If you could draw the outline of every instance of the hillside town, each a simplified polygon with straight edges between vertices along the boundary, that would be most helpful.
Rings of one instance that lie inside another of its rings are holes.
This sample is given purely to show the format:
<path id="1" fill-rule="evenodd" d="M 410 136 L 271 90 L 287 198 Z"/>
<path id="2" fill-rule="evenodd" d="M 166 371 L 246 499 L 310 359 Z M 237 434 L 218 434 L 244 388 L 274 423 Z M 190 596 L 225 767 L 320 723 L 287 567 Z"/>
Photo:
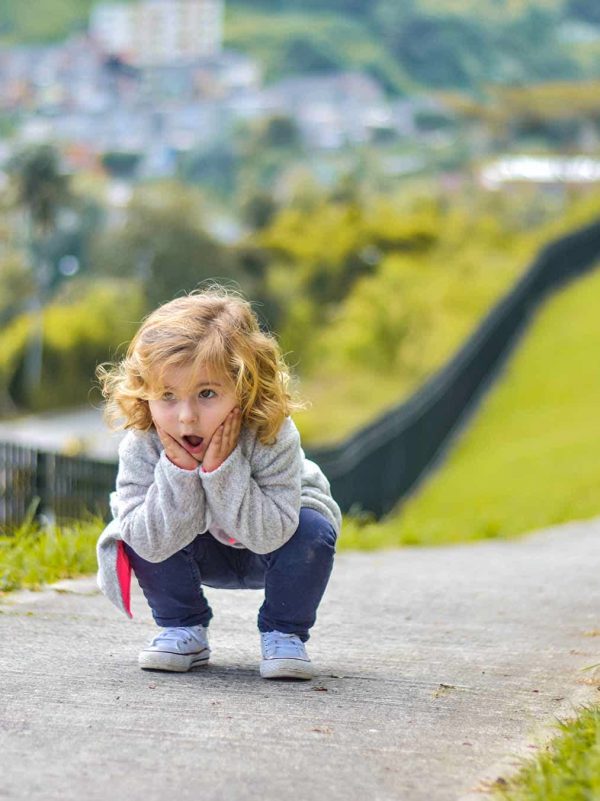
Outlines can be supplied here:
<path id="1" fill-rule="evenodd" d="M 259 63 L 247 55 L 223 48 L 224 0 L 141 0 L 132 4 L 102 3 L 93 7 L 87 30 L 58 43 L 7 47 L 0 52 L 0 110 L 14 121 L 16 138 L 22 144 L 49 141 L 57 142 L 74 168 L 90 167 L 102 152 L 140 153 L 139 176 L 160 177 L 172 174 L 178 154 L 206 149 L 228 139 L 240 123 L 282 114 L 294 121 L 308 149 L 331 150 L 372 141 L 383 134 L 394 137 L 414 134 L 416 109 L 433 105 L 430 101 L 389 100 L 375 78 L 360 72 L 289 76 L 273 83 L 265 83 Z"/>

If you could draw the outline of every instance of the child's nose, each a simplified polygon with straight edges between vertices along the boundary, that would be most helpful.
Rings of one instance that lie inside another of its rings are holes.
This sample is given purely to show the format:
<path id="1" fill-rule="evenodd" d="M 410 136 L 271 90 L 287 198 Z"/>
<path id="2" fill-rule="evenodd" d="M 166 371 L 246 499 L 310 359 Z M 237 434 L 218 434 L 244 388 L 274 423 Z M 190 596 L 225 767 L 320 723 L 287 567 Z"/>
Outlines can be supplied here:
<path id="1" fill-rule="evenodd" d="M 197 411 L 195 405 L 191 402 L 185 402 L 185 401 L 180 404 L 179 411 L 179 418 L 180 422 L 185 423 L 191 423 L 197 421 Z"/>

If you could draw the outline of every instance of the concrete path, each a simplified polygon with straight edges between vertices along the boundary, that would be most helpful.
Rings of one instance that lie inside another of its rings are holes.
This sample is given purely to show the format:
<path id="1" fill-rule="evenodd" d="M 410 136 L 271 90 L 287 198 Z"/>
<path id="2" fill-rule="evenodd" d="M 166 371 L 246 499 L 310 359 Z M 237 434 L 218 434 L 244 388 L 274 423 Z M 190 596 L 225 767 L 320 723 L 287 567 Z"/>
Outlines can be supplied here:
<path id="1" fill-rule="evenodd" d="M 541 532 L 518 542 L 489 542 L 471 546 L 340 555 L 309 647 L 320 674 L 312 683 L 268 682 L 257 676 L 258 642 L 254 624 L 261 592 L 207 591 L 215 612 L 211 630 L 214 657 L 210 666 L 182 675 L 141 672 L 136 665 L 137 651 L 155 629 L 140 593 L 134 597 L 135 621 L 123 619 L 96 590 L 92 578 L 63 583 L 49 591 L 5 596 L 0 607 L 0 798 L 33 801 L 163 801 L 251 801 L 365 801 L 441 801 L 484 797 L 479 792 L 523 755 L 531 754 L 548 724 L 599 695 L 595 671 L 581 672 L 584 667 L 600 661 L 600 520 Z"/>

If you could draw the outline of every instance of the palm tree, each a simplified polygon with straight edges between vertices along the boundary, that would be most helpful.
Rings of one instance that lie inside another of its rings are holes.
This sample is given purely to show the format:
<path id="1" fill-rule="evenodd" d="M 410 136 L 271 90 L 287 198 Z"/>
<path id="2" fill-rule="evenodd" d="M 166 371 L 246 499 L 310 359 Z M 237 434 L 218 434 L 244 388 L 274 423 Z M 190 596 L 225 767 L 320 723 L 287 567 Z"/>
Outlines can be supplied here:
<path id="1" fill-rule="evenodd" d="M 43 321 L 42 310 L 45 303 L 51 278 L 47 250 L 49 240 L 56 229 L 58 212 L 66 203 L 69 197 L 69 179 L 60 168 L 60 156 L 52 145 L 39 145 L 26 148 L 14 157 L 9 165 L 9 170 L 16 193 L 16 203 L 24 212 L 27 233 L 26 238 L 34 275 L 35 291 L 30 304 L 33 321 L 30 343 L 25 359 L 25 383 L 29 401 L 38 393 L 41 380 L 43 343 Z"/>

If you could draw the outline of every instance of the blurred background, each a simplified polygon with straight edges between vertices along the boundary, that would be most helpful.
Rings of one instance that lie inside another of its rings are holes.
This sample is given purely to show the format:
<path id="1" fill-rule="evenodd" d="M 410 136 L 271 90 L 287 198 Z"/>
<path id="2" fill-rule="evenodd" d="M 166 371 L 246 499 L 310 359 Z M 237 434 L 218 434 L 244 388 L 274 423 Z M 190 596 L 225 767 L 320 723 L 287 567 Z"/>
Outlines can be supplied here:
<path id="1" fill-rule="evenodd" d="M 542 246 L 600 218 L 600 6 L 596 0 L 283 0 L 137 0 L 116 3 L 88 0 L 0 0 L 0 439 L 74 455 L 113 459 L 118 437 L 106 434 L 93 385 L 95 365 L 119 357 L 144 313 L 211 277 L 239 287 L 253 302 L 263 324 L 277 333 L 309 408 L 296 417 L 305 444 L 316 447 L 339 443 L 412 395 L 451 358 L 492 308 L 527 270 Z M 530 362 L 524 363 L 494 424 L 468 433 L 483 456 L 464 455 L 466 473 L 445 481 L 441 504 L 409 522 L 410 506 L 388 536 L 396 543 L 503 534 L 600 512 L 594 453 L 600 441 L 592 425 L 600 388 L 593 386 L 599 294 L 590 284 L 568 312 L 555 311 Z M 542 513 L 534 489 L 519 483 L 528 505 L 505 523 L 506 500 L 516 494 L 506 483 L 520 465 L 543 497 L 560 495 L 556 509 Z M 359 519 L 355 533 L 364 542 L 380 543 L 369 520 Z M 538 410 L 551 397 L 550 376 L 560 383 L 544 420 Z M 563 473 L 539 478 L 538 466 L 561 465 Z M 510 415 L 518 410 L 522 431 L 510 433 Z M 491 443 L 507 461 L 491 467 Z M 568 335 L 588 322 L 567 351 Z M 457 509 L 467 518 L 447 524 Z M 547 453 L 550 434 L 559 455 Z M 590 410 L 572 406 L 585 397 Z"/>

